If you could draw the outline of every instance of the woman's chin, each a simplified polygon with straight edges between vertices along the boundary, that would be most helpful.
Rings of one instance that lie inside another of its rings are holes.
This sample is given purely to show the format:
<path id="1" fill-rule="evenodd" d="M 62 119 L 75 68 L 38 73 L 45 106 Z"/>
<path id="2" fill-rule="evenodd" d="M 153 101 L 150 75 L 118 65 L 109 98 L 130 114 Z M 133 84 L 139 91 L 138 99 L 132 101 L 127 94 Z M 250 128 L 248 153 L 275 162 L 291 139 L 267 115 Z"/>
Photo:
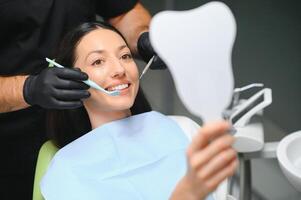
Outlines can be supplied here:
<path id="1" fill-rule="evenodd" d="M 122 105 L 116 106 L 114 110 L 117 111 L 129 110 L 132 106 L 132 104 L 125 104 L 127 105 Z"/>
<path id="2" fill-rule="evenodd" d="M 108 105 L 107 109 L 108 108 L 110 108 L 110 110 L 115 111 L 121 111 L 130 109 L 133 105 L 134 101 L 123 101 L 121 102 L 114 102 L 114 104 Z"/>

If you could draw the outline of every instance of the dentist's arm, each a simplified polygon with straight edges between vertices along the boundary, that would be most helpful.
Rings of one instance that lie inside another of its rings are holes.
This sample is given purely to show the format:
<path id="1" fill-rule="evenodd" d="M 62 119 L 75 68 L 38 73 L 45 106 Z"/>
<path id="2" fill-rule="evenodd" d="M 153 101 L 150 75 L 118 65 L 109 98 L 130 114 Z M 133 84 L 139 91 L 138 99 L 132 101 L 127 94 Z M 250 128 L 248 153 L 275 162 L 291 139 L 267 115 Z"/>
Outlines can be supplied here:
<path id="1" fill-rule="evenodd" d="M 0 77 L 0 113 L 13 111 L 25 108 L 30 106 L 25 102 L 23 95 L 23 87 L 25 80 L 28 76 L 12 76 L 10 77 Z"/>
<path id="2" fill-rule="evenodd" d="M 138 2 L 130 11 L 119 16 L 109 19 L 108 22 L 118 29 L 123 35 L 126 39 L 131 50 L 135 55 L 140 55 L 142 59 L 146 62 L 150 60 L 152 56 L 156 55 L 151 45 L 148 33 L 150 21 L 151 21 L 151 16 L 147 10 L 143 7 L 141 3 Z M 160 58 L 156 56 L 150 68 L 153 69 L 162 69 L 167 68 L 163 62 Z"/>
<path id="3" fill-rule="evenodd" d="M 108 22 L 118 29 L 126 39 L 131 50 L 134 54 L 138 54 L 137 44 L 140 34 L 149 30 L 149 25 L 151 20 L 151 16 L 147 10 L 138 2 L 131 10 L 123 14 L 113 18 L 109 18 Z"/>
<path id="4" fill-rule="evenodd" d="M 0 113 L 10 112 L 25 108 L 31 105 L 38 105 L 44 108 L 61 109 L 70 109 L 82 106 L 82 102 L 81 99 L 88 98 L 91 94 L 86 90 L 90 87 L 80 81 L 88 79 L 88 75 L 81 71 L 69 68 L 60 69 L 58 68 L 46 68 L 36 75 L 22 76 L 0 77 Z"/>
<path id="5" fill-rule="evenodd" d="M 233 175 L 238 164 L 235 150 L 231 146 L 234 140 L 233 136 L 225 133 L 230 129 L 228 122 L 217 122 L 205 125 L 200 131 L 200 132 L 193 140 L 187 151 L 188 169 L 187 173 L 180 181 L 176 187 L 170 199 L 171 200 L 201 200 L 205 199 L 207 195 L 214 191 L 220 183 L 228 177 Z"/>

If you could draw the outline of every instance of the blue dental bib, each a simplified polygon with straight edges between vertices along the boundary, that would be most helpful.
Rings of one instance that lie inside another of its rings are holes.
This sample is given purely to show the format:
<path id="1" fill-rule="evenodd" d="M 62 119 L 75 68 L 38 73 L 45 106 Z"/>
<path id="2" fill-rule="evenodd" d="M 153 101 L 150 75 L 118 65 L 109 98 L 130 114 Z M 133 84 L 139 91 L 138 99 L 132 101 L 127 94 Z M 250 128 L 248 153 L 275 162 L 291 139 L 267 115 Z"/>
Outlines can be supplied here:
<path id="1" fill-rule="evenodd" d="M 177 183 L 185 174 L 187 168 L 185 152 L 189 142 L 185 134 L 176 122 L 157 112 L 152 111 L 108 123 L 95 129 L 74 141 L 63 148 L 56 154 L 48 170 L 41 183 L 41 190 L 45 200 L 100 200 L 104 199 L 117 200 L 167 200 L 175 188 Z"/>

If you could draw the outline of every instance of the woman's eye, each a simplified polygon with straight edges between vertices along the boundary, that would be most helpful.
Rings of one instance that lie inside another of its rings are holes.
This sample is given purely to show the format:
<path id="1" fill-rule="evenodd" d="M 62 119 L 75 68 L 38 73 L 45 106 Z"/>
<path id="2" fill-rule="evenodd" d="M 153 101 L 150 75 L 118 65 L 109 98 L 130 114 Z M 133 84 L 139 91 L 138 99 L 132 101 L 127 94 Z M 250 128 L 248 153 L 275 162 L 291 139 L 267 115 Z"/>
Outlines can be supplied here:
<path id="1" fill-rule="evenodd" d="M 123 56 L 122 54 L 122 59 L 132 59 L 132 55 L 130 54 L 124 54 Z"/>
<path id="2" fill-rule="evenodd" d="M 103 60 L 98 59 L 92 63 L 93 66 L 102 64 L 103 62 Z"/>

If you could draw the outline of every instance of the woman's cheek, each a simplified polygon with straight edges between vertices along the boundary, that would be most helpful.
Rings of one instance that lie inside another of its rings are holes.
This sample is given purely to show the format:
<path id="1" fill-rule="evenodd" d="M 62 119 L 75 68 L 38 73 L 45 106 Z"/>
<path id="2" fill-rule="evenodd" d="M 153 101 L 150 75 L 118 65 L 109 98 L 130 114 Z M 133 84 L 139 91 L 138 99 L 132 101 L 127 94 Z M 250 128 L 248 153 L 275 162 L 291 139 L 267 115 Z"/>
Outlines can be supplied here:
<path id="1" fill-rule="evenodd" d="M 136 64 L 135 64 L 130 68 L 132 68 L 131 71 L 132 80 L 136 80 L 134 81 L 138 80 L 139 74 L 138 68 Z"/>
<path id="2" fill-rule="evenodd" d="M 89 77 L 91 77 L 90 79 L 92 80 L 101 86 L 104 87 L 104 83 L 106 76 L 107 78 L 105 70 L 101 69 L 95 69 L 97 70 L 90 71 L 89 75 L 90 73 Z"/>

